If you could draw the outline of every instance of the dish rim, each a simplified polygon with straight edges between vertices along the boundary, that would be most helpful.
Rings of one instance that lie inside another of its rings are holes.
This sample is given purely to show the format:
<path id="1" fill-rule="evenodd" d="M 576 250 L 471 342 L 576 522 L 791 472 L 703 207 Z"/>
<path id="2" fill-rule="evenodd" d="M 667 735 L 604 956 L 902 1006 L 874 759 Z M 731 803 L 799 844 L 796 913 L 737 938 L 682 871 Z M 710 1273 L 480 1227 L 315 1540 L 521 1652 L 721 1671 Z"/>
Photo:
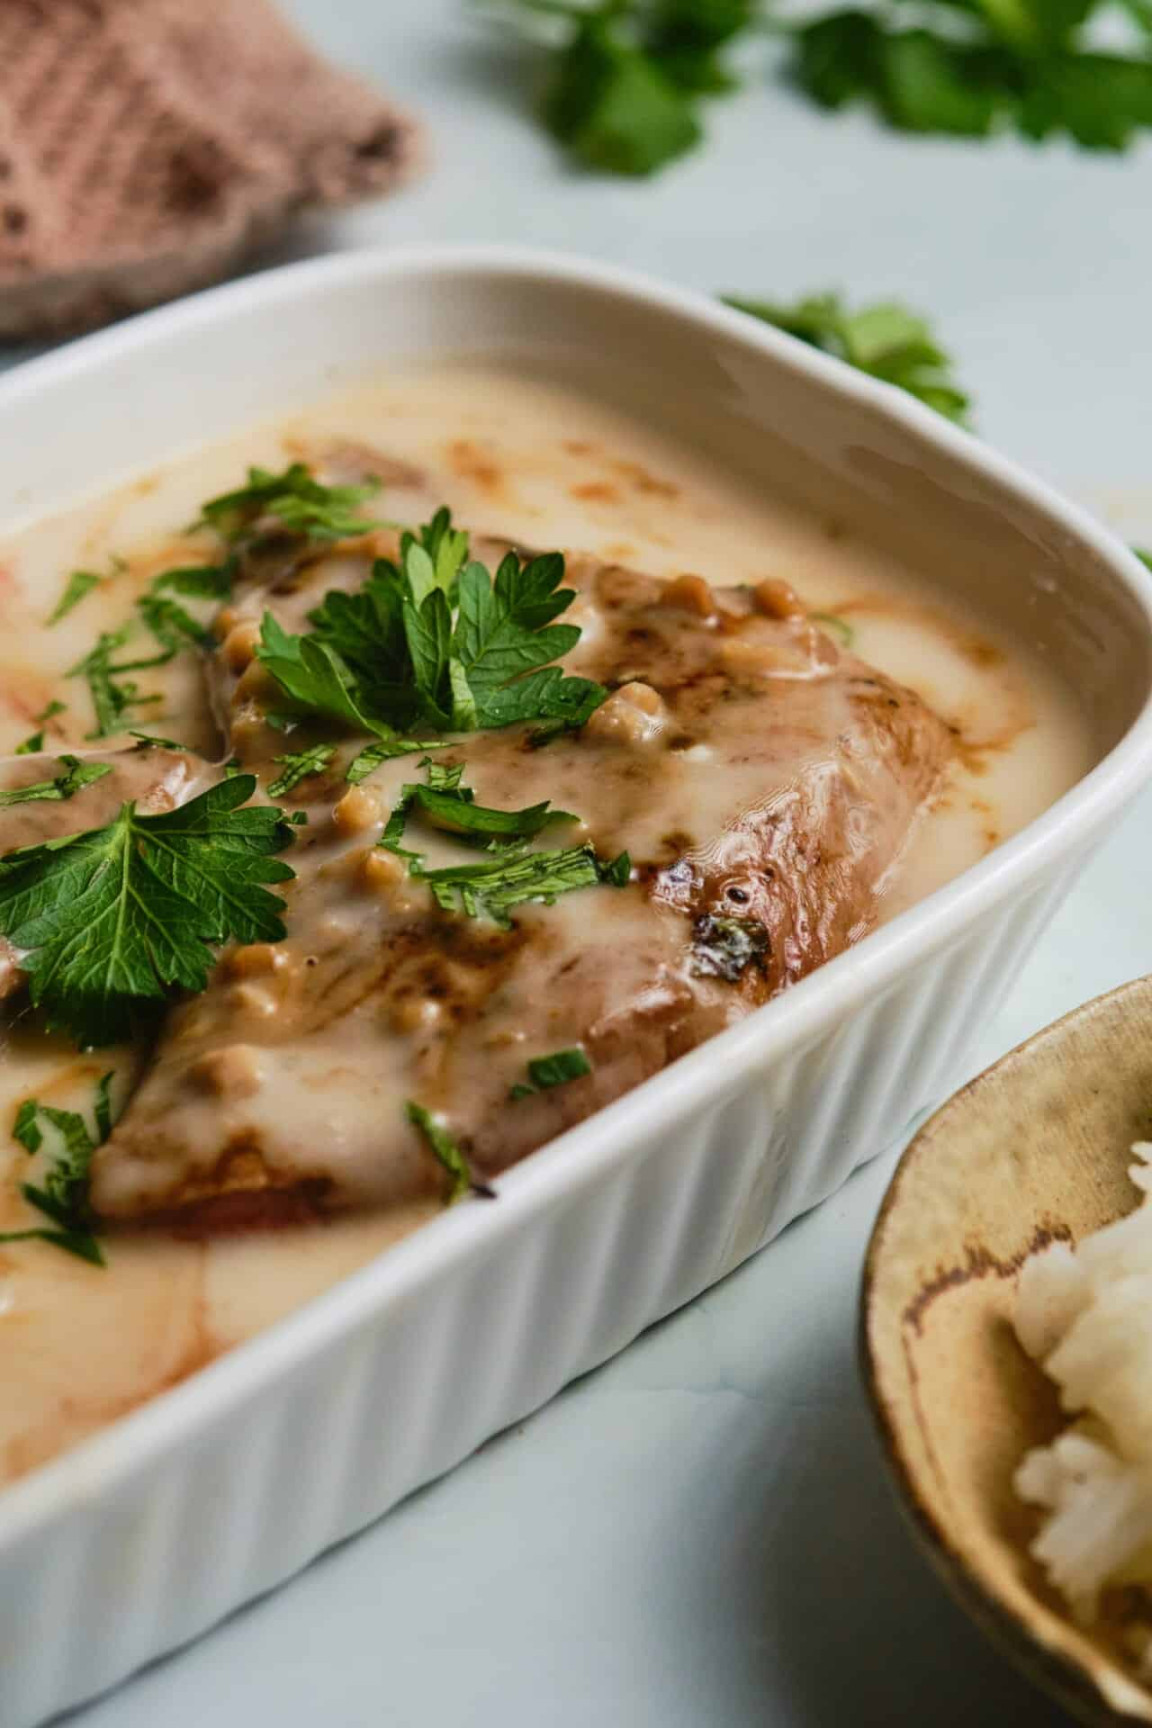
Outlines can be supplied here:
<path id="1" fill-rule="evenodd" d="M 40 1523 L 123 1486 L 178 1440 L 192 1440 L 222 1414 L 260 1396 L 282 1371 L 435 1281 L 448 1266 L 466 1265 L 539 1212 L 570 1200 L 676 1118 L 688 1117 L 749 1080 L 753 1072 L 859 1006 L 1041 874 L 1057 849 L 1071 857 L 1152 777 L 1152 671 L 1144 704 L 1122 737 L 1080 781 L 1012 839 L 774 1000 L 554 1140 L 496 1180 L 500 1205 L 452 1208 L 415 1230 L 348 1277 L 171 1388 L 0 1490 L 0 1547 L 20 1540 Z M 517 246 L 464 244 L 364 249 L 281 266 L 158 308 L 22 364 L 0 380 L 0 424 L 30 396 L 69 381 L 82 388 L 108 362 L 128 354 L 144 361 L 156 345 L 210 327 L 258 304 L 267 309 L 349 283 L 420 276 L 457 277 L 463 287 L 490 277 L 603 292 L 764 355 L 819 395 L 870 409 L 944 455 L 956 471 L 982 476 L 1069 538 L 1071 549 L 1094 555 L 1140 609 L 1152 645 L 1152 573 L 1104 526 L 1042 481 L 914 399 L 700 293 L 578 255 Z"/>

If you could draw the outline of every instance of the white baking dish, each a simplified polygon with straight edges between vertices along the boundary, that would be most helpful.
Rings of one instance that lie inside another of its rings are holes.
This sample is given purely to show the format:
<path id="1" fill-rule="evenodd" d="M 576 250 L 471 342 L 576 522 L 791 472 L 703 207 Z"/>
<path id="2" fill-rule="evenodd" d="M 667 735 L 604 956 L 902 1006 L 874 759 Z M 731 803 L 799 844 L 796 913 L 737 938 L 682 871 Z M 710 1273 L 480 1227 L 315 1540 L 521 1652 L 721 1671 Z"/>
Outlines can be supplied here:
<path id="1" fill-rule="evenodd" d="M 977 602 L 1032 638 L 1082 689 L 1101 738 L 1100 764 L 1048 813 L 950 886 L 501 1179 L 497 1205 L 457 1207 L 285 1322 L 0 1496 L 0 1726 L 22 1728 L 88 1696 L 290 1575 L 326 1546 L 358 1529 L 738 1264 L 938 1098 L 1075 874 L 1152 770 L 1152 581 L 1131 554 L 1082 514 L 916 404 L 712 303 L 597 265 L 515 251 L 439 250 L 348 255 L 257 277 L 136 320 L 24 368 L 0 384 L 0 525 L 53 508 L 142 467 L 424 350 L 581 351 L 656 379 L 666 399 L 707 406 L 740 440 L 819 485 L 850 488 L 881 514 L 915 511 L 929 522 L 924 557 L 967 585 Z"/>

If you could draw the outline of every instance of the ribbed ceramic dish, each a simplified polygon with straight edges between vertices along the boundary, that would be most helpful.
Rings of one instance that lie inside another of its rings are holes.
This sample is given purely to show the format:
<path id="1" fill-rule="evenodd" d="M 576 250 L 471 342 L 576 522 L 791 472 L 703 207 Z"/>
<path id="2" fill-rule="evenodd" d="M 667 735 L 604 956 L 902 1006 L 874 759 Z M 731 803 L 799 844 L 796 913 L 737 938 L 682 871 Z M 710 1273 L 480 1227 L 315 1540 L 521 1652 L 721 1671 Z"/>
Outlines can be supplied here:
<path id="1" fill-rule="evenodd" d="M 1059 899 L 1152 769 L 1152 580 L 1126 549 L 1081 514 L 915 403 L 709 301 L 578 260 L 511 251 L 437 250 L 343 256 L 250 279 L 140 319 L 25 367 L 0 385 L 0 526 L 4 529 L 176 454 L 420 354 L 525 352 L 538 364 L 584 357 L 648 381 L 667 421 L 706 411 L 718 443 L 821 494 L 848 495 L 876 517 L 925 523 L 922 564 L 1039 648 L 1082 694 L 1099 742 L 1099 766 L 1042 818 L 951 885 L 501 1179 L 498 1204 L 454 1209 L 291 1318 L 0 1496 L 0 1728 L 23 1728 L 100 1690 L 271 1586 L 441 1472 L 740 1263 L 942 1095 Z"/>

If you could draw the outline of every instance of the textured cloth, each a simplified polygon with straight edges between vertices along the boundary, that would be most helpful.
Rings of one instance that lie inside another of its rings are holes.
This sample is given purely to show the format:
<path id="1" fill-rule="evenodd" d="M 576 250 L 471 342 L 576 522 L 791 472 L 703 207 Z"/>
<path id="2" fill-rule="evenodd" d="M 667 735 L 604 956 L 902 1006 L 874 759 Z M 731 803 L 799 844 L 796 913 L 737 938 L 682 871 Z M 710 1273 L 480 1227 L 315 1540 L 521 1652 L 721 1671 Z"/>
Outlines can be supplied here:
<path id="1" fill-rule="evenodd" d="M 301 208 L 342 203 L 384 192 L 412 165 L 415 134 L 410 122 L 361 81 L 331 68 L 302 42 L 268 0 L 0 0 L 0 336 L 57 333 L 104 321 L 217 279 Z"/>

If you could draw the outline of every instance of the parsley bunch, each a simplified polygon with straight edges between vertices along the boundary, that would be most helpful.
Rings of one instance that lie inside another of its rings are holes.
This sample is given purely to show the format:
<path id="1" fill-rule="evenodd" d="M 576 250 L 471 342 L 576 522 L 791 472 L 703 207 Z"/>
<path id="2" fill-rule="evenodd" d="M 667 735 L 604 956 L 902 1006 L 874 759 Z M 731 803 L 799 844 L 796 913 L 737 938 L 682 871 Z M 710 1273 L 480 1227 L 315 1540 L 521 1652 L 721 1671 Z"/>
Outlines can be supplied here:
<path id="1" fill-rule="evenodd" d="M 468 536 L 454 529 L 446 509 L 416 533 L 403 536 L 399 561 L 377 560 L 369 579 L 355 593 L 331 592 L 309 616 L 310 634 L 291 636 L 266 612 L 257 656 L 294 708 L 378 737 L 370 762 L 428 746 L 403 734 L 414 728 L 466 731 L 538 720 L 555 727 L 581 726 L 606 697 L 606 689 L 590 680 L 565 676 L 553 663 L 576 646 L 579 628 L 553 622 L 575 599 L 574 591 L 560 588 L 565 560 L 556 553 L 523 561 L 509 552 L 493 577 L 482 563 L 469 558 Z"/>
<path id="2" fill-rule="evenodd" d="M 1011 126 L 1036 141 L 1062 131 L 1087 148 L 1123 150 L 1139 129 L 1152 126 L 1152 0 L 919 0 L 914 9 L 892 0 L 873 0 L 792 21 L 775 17 L 771 28 L 791 41 L 791 72 L 796 83 L 821 106 L 834 110 L 855 102 L 868 103 L 889 124 L 904 131 L 980 137 Z M 553 53 L 541 114 L 547 129 L 580 161 L 603 172 L 650 175 L 693 148 L 701 138 L 700 99 L 733 86 L 724 51 L 760 22 L 755 0 L 488 0 L 486 4 L 544 36 Z M 1096 26 L 1122 13 L 1129 22 L 1127 51 L 1105 51 L 1095 45 Z"/>

